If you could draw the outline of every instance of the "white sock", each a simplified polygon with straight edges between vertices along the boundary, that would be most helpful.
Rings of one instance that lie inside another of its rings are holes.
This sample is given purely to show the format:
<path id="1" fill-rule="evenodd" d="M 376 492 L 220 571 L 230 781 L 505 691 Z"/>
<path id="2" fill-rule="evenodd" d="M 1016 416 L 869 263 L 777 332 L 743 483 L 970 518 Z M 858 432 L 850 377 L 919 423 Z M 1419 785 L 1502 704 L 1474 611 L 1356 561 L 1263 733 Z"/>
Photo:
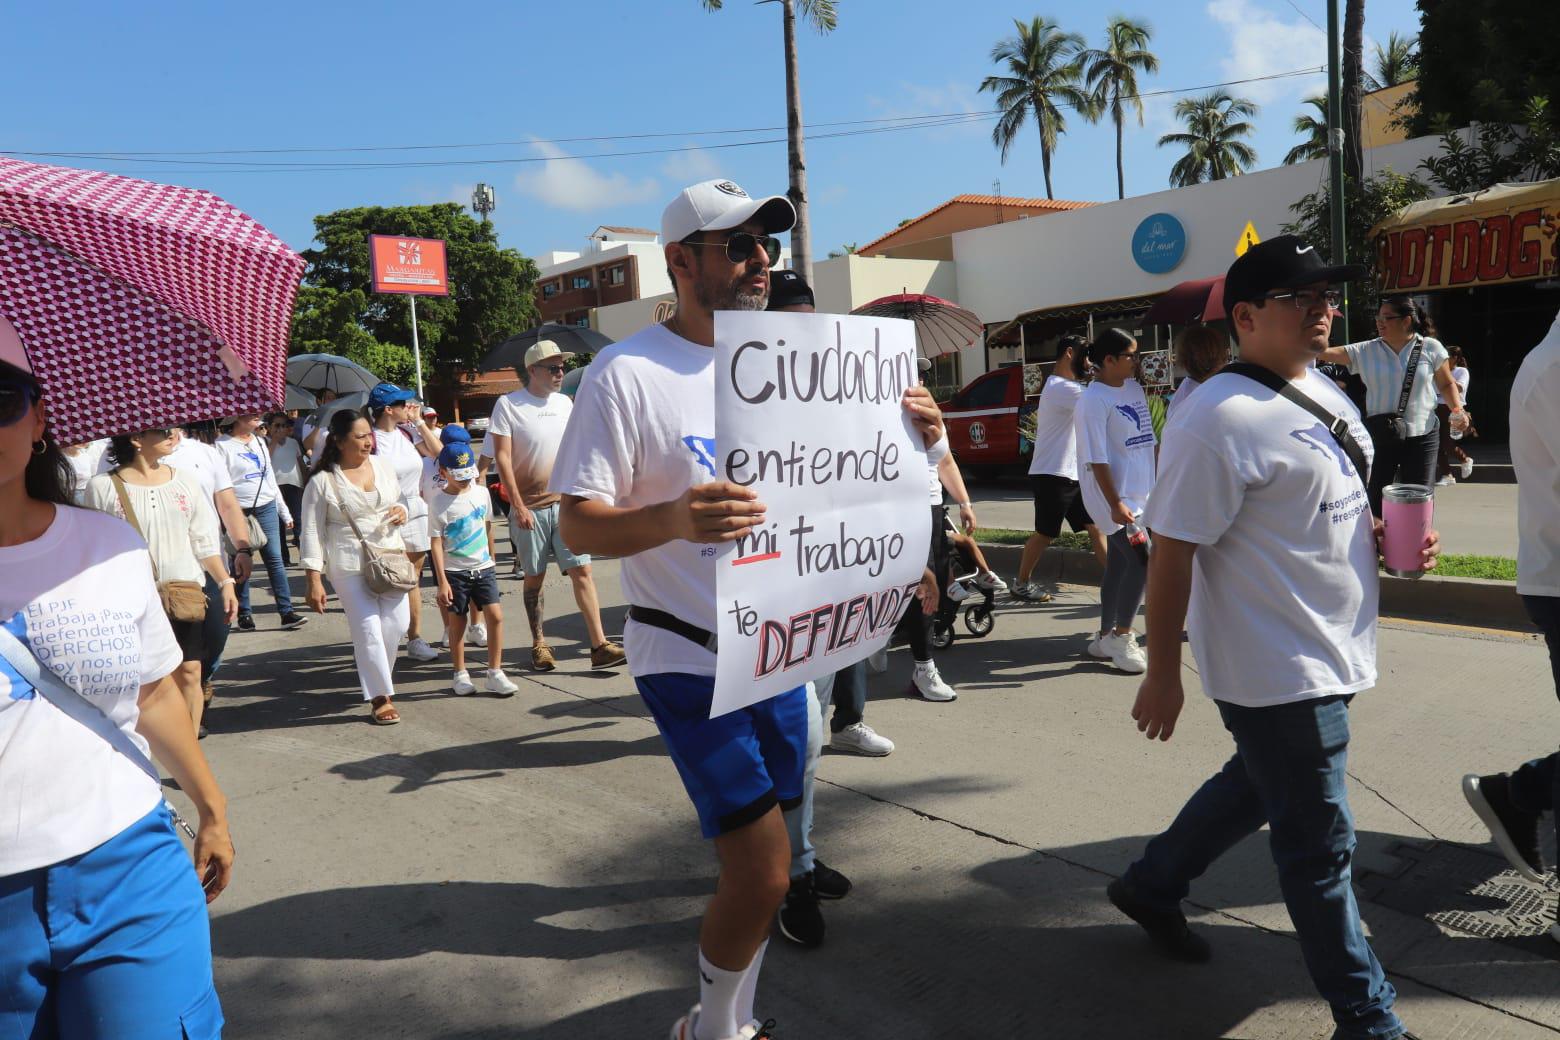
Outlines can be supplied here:
<path id="1" fill-rule="evenodd" d="M 754 1009 L 756 992 L 761 966 L 769 943 L 766 939 L 756 953 L 751 963 L 743 974 L 736 1001 L 736 1013 L 735 1017 L 739 1027 L 757 1018 Z"/>
<path id="2" fill-rule="evenodd" d="M 745 971 L 728 971 L 712 965 L 701 950 L 699 955 L 700 995 L 701 1010 L 694 1028 L 694 1040 L 724 1040 L 735 1035 L 739 1027 L 736 1017 L 736 1004 Z"/>
<path id="3" fill-rule="evenodd" d="M 930 660 L 915 662 L 914 668 L 917 674 L 926 674 L 934 665 L 934 661 Z"/>
<path id="4" fill-rule="evenodd" d="M 454 673 L 454 679 L 457 680 L 465 679 L 469 681 L 470 676 L 467 670 L 462 669 Z"/>

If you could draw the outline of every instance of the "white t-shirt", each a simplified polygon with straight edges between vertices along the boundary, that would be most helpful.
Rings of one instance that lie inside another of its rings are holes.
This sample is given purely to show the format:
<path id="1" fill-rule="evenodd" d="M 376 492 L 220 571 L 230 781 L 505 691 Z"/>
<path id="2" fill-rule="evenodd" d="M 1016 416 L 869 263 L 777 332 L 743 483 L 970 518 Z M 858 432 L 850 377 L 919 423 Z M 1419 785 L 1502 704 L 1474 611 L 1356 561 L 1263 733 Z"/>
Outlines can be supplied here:
<path id="1" fill-rule="evenodd" d="M 586 370 L 575 399 L 573 416 L 560 443 L 549 491 L 635 509 L 676 499 L 690 487 L 715 481 L 714 350 L 688 341 L 654 324 L 603 350 Z M 624 592 L 630 604 L 659 609 L 710 632 L 717 628 L 714 547 L 678 540 L 623 558 L 620 574 Z M 674 633 L 628 619 L 624 630 L 631 673 L 637 676 L 674 672 L 714 676 L 715 656 L 705 648 Z"/>
<path id="2" fill-rule="evenodd" d="M 109 441 L 105 439 L 90 442 L 78 453 L 73 455 L 66 453 L 66 457 L 72 467 L 73 479 L 72 496 L 76 505 L 83 505 L 87 484 L 92 478 L 107 471 L 113 466 L 107 452 Z"/>
<path id="3" fill-rule="evenodd" d="M 240 507 L 247 510 L 275 503 L 281 522 L 289 525 L 293 520 L 286 504 L 281 498 L 268 446 L 263 438 L 252 434 L 247 442 L 229 435 L 220 437 L 214 446 L 225 461 Z"/>
<path id="4" fill-rule="evenodd" d="M 1053 373 L 1044 383 L 1037 404 L 1033 455 L 1028 472 L 1032 475 L 1054 475 L 1073 480 L 1079 480 L 1077 437 L 1074 426 L 1075 408 L 1085 389 L 1079 382 Z"/>
<path id="5" fill-rule="evenodd" d="M 431 536 L 443 539 L 444 568 L 445 572 L 475 572 L 494 567 L 494 562 L 489 549 L 488 522 L 492 514 L 491 499 L 487 489 L 473 481 L 463 492 L 455 495 L 442 491 L 435 497 L 430 510 Z"/>
<path id="6" fill-rule="evenodd" d="M 302 448 L 298 441 L 289 436 L 271 449 L 271 460 L 275 470 L 275 477 L 278 485 L 291 485 L 302 488 L 306 482 L 306 476 L 304 470 Z"/>
<path id="7" fill-rule="evenodd" d="M 1102 534 L 1107 536 L 1122 528 L 1112 517 L 1113 502 L 1107 502 L 1089 465 L 1096 463 L 1108 464 L 1117 494 L 1137 516 L 1143 514 L 1155 485 L 1155 436 L 1147 400 L 1138 381 L 1129 378 L 1117 389 L 1096 380 L 1082 392 L 1074 412 L 1081 490 L 1087 510 Z"/>
<path id="8" fill-rule="evenodd" d="M 182 656 L 155 589 L 147 550 L 128 525 L 119 519 L 90 510 L 56 506 L 55 520 L 38 540 L 0 549 L 0 623 L 29 647 L 44 665 L 102 710 L 145 752 L 147 742 L 135 732 L 140 686 L 163 678 L 179 666 Z M 161 790 L 142 770 L 97 734 L 58 710 L 0 659 L 0 878 L 59 862 L 101 845 L 150 812 L 161 801 Z"/>
<path id="9" fill-rule="evenodd" d="M 1510 400 L 1510 448 L 1518 486 L 1518 592 L 1525 595 L 1560 597 L 1560 317 L 1542 341 L 1527 354 L 1514 380 Z"/>
<path id="10" fill-rule="evenodd" d="M 176 448 L 162 459 L 163 464 L 183 472 L 194 474 L 208 497 L 212 499 L 220 491 L 233 489 L 233 482 L 224 456 L 216 448 L 182 433 Z"/>
<path id="11" fill-rule="evenodd" d="M 373 431 L 376 448 L 374 453 L 388 461 L 395 472 L 400 488 L 400 502 L 407 510 L 409 522 L 428 516 L 428 506 L 420 494 L 420 487 L 423 470 L 423 457 L 407 436 L 397 428 L 387 432 L 376 429 Z"/>
<path id="12" fill-rule="evenodd" d="M 1465 366 L 1458 366 L 1451 369 L 1451 378 L 1459 388 L 1462 402 L 1466 407 L 1468 389 L 1470 382 L 1470 372 Z M 1436 390 L 1436 397 L 1438 404 L 1451 405 L 1438 384 Z"/>
<path id="13" fill-rule="evenodd" d="M 1201 384 L 1201 382 L 1191 377 L 1185 377 L 1177 387 L 1167 403 L 1166 410 L 1166 419 L 1167 423 L 1175 416 L 1179 407 L 1186 402 Z"/>
<path id="14" fill-rule="evenodd" d="M 527 508 L 542 508 L 557 502 L 560 496 L 549 491 L 549 481 L 557 452 L 575 403 L 566 395 L 556 392 L 543 400 L 522 388 L 506 395 L 497 402 L 490 418 L 488 438 L 503 436 L 509 438 L 511 463 L 521 499 Z"/>
<path id="15" fill-rule="evenodd" d="M 187 581 L 203 585 L 207 577 L 199 561 L 221 554 L 218 520 L 195 475 L 165 466 L 172 471 L 171 479 L 161 485 L 147 486 L 124 481 L 125 490 L 138 526 L 156 566 L 155 575 L 161 581 Z M 85 506 L 126 519 L 111 473 L 96 476 L 89 484 L 84 501 Z"/>
<path id="16" fill-rule="evenodd" d="M 1364 479 L 1329 432 L 1312 414 L 1246 377 L 1224 373 L 1199 389 L 1165 437 L 1160 480 L 1144 518 L 1154 533 L 1197 544 L 1187 627 L 1205 691 L 1215 700 L 1256 707 L 1360 691 L 1375 684 L 1378 601 L 1377 551 Z M 1346 419 L 1355 438 L 1370 456 L 1372 446 L 1355 407 L 1330 379 L 1309 367 L 1295 385 L 1327 410 Z"/>

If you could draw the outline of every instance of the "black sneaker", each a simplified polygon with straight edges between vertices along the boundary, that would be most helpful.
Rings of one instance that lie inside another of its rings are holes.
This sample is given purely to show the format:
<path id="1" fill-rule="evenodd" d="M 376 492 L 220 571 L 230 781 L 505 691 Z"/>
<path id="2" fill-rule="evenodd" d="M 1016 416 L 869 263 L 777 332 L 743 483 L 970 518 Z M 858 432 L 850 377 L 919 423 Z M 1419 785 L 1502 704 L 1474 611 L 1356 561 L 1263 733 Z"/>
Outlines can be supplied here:
<path id="1" fill-rule="evenodd" d="M 1482 776 L 1470 774 L 1462 779 L 1462 790 L 1467 801 L 1490 832 L 1497 846 L 1518 873 L 1530 881 L 1542 883 L 1545 870 L 1540 849 L 1539 829 L 1540 815 L 1524 812 L 1511 802 L 1509 792 L 1509 776 L 1505 774 Z"/>
<path id="2" fill-rule="evenodd" d="M 1106 889 L 1109 900 L 1124 914 L 1139 924 L 1165 953 L 1175 959 L 1191 963 L 1205 963 L 1211 959 L 1211 948 L 1205 939 L 1190 931 L 1185 915 L 1178 910 L 1167 911 L 1151 906 L 1140 899 L 1134 889 L 1123 879 L 1115 879 Z"/>
<path id="3" fill-rule="evenodd" d="M 281 622 L 282 628 L 289 631 L 298 629 L 307 624 L 308 619 L 295 611 L 282 615 Z"/>
<path id="4" fill-rule="evenodd" d="M 248 613 L 239 613 L 237 617 L 237 630 L 245 632 L 252 632 L 256 630 L 256 626 L 252 614 Z"/>
<path id="5" fill-rule="evenodd" d="M 822 861 L 815 860 L 813 871 L 813 885 L 816 896 L 821 900 L 842 900 L 851 890 L 852 884 L 848 878 L 838 871 L 825 865 Z"/>
<path id="6" fill-rule="evenodd" d="M 791 880 L 789 889 L 778 915 L 778 924 L 782 935 L 792 942 L 807 948 L 816 948 L 823 944 L 825 933 L 825 924 L 813 883 L 813 874 L 809 873 Z"/>

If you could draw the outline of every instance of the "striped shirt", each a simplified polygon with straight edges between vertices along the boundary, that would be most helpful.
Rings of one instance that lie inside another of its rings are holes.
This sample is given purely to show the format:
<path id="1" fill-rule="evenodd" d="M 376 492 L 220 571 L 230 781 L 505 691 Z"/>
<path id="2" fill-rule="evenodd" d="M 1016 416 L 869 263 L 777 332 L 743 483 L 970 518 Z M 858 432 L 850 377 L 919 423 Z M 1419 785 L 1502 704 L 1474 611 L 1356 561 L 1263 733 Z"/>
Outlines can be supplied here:
<path id="1" fill-rule="evenodd" d="M 1412 350 L 1412 341 L 1399 353 L 1379 338 L 1370 341 L 1345 345 L 1349 371 L 1360 376 L 1367 388 L 1365 415 L 1396 414 L 1405 376 L 1405 367 Z M 1435 427 L 1437 395 L 1434 374 L 1450 357 L 1446 348 L 1435 338 L 1422 337 L 1423 346 L 1404 416 L 1409 437 L 1429 433 Z"/>

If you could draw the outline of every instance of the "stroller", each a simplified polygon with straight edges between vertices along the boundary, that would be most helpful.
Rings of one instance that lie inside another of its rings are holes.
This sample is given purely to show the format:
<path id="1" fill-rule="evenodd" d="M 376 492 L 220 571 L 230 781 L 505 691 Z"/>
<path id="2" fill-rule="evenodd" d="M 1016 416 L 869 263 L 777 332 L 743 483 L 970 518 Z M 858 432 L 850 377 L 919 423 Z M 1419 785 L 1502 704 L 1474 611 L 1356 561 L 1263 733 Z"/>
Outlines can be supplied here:
<path id="1" fill-rule="evenodd" d="M 937 611 L 933 618 L 929 638 L 930 647 L 941 651 L 952 645 L 956 638 L 956 621 L 962 608 L 965 629 L 975 638 L 983 638 L 994 630 L 994 590 L 976 582 L 978 573 L 974 559 L 964 547 L 955 543 L 953 537 L 957 530 L 944 508 L 941 549 L 935 570 L 941 592 Z"/>

